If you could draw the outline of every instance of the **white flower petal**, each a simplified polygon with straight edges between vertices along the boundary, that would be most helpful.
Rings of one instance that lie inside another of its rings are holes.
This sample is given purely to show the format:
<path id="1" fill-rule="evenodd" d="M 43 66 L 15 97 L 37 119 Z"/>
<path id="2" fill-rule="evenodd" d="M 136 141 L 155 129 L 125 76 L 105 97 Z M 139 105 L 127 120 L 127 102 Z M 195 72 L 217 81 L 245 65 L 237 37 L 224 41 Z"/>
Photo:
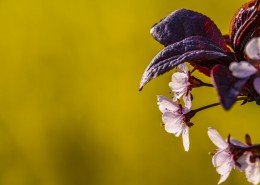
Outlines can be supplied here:
<path id="1" fill-rule="evenodd" d="M 246 175 L 248 181 L 253 184 L 256 185 L 260 182 L 260 177 L 259 164 L 259 160 L 257 159 L 258 160 L 254 163 L 250 163 L 246 169 L 245 171 Z"/>
<path id="2" fill-rule="evenodd" d="M 236 162 L 240 164 L 240 166 L 235 165 L 235 169 L 239 170 L 240 171 L 246 171 L 244 170 L 248 167 L 248 163 L 249 153 L 248 152 L 244 152 L 244 154 L 238 158 Z"/>
<path id="3" fill-rule="evenodd" d="M 183 118 L 181 114 L 174 113 L 170 112 L 165 112 L 162 117 L 162 119 L 165 125 L 165 129 L 168 133 L 172 133 L 177 137 L 181 134 L 183 127 L 184 122 L 183 122 L 182 118 Z"/>
<path id="4" fill-rule="evenodd" d="M 186 89 L 182 90 L 184 91 L 176 92 L 174 92 L 173 102 L 174 101 L 176 101 L 180 99 L 182 97 L 180 96 L 184 96 L 183 95 L 186 91 Z"/>
<path id="5" fill-rule="evenodd" d="M 217 172 L 221 175 L 221 177 L 218 183 L 219 184 L 225 181 L 229 175 L 232 169 L 234 163 L 231 157 L 230 156 L 227 160 L 226 158 L 226 161 L 216 168 Z"/>
<path id="6" fill-rule="evenodd" d="M 260 93 L 260 77 L 256 77 L 258 78 L 255 78 L 253 82 L 254 88 L 259 95 Z"/>
<path id="7" fill-rule="evenodd" d="M 189 127 L 185 125 L 184 126 L 182 133 L 183 145 L 186 152 L 189 151 L 189 144 L 190 146 L 189 137 Z"/>
<path id="8" fill-rule="evenodd" d="M 221 177 L 218 183 L 219 184 L 220 184 L 225 181 L 228 177 L 231 171 L 230 169 L 229 173 L 227 173 L 223 175 L 221 175 Z"/>
<path id="9" fill-rule="evenodd" d="M 169 112 L 175 112 L 179 110 L 180 109 L 178 104 L 175 103 L 171 100 L 163 96 L 158 96 L 158 102 L 159 108 L 162 113 Z"/>
<path id="10" fill-rule="evenodd" d="M 183 64 L 179 64 L 178 66 L 181 71 L 187 74 L 188 74 L 189 70 L 189 69 L 186 64 L 182 63 Z"/>
<path id="11" fill-rule="evenodd" d="M 172 76 L 172 82 L 169 83 L 169 87 L 171 88 L 173 92 L 181 92 L 185 93 L 185 89 L 187 88 L 189 82 L 188 81 L 188 75 L 184 73 L 180 72 L 175 72 Z"/>
<path id="12" fill-rule="evenodd" d="M 229 163 L 232 159 L 232 155 L 228 152 L 225 150 L 220 150 L 213 156 L 212 161 L 215 168 L 216 166 L 218 173 L 222 175 L 226 173 L 225 168 L 226 170 L 225 165 Z M 220 167 L 224 166 L 223 167 L 223 168 Z"/>
<path id="13" fill-rule="evenodd" d="M 229 67 L 230 71 L 231 71 L 233 76 L 239 78 L 246 78 L 252 75 L 257 72 L 257 70 L 254 66 L 249 63 L 245 61 L 240 61 L 242 62 L 237 63 L 239 62 L 232 62 Z"/>
<path id="14" fill-rule="evenodd" d="M 228 147 L 228 143 L 226 142 L 225 141 L 214 128 L 208 128 L 208 135 L 211 140 L 218 148 L 222 149 L 226 149 Z"/>
<path id="15" fill-rule="evenodd" d="M 245 145 L 245 144 L 241 142 L 236 139 L 232 138 L 230 138 L 230 142 L 234 145 L 242 147 L 246 147 L 248 145 Z"/>
<path id="16" fill-rule="evenodd" d="M 251 39 L 245 47 L 245 51 L 247 55 L 250 59 L 256 60 L 260 60 L 260 37 L 256 38 Z"/>
<path id="17" fill-rule="evenodd" d="M 188 95 L 183 96 L 183 100 L 185 105 L 186 110 L 185 108 L 184 114 L 190 111 L 192 106 L 191 101 L 191 95 L 189 91 L 187 94 Z"/>
<path id="18" fill-rule="evenodd" d="M 213 164 L 216 168 L 216 170 L 221 176 L 221 177 L 218 183 L 219 184 L 225 181 L 229 175 L 232 169 L 234 163 L 231 155 L 225 151 L 221 151 L 219 152 L 213 156 L 214 161 Z"/>

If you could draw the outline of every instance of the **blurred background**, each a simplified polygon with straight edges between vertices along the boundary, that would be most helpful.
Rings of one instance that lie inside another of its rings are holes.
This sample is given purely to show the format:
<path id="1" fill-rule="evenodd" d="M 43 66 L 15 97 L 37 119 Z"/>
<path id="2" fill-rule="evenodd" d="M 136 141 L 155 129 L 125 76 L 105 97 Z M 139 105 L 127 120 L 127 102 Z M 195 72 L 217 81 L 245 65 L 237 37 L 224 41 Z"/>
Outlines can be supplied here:
<path id="1" fill-rule="evenodd" d="M 243 106 L 236 104 L 228 113 L 219 107 L 200 112 L 192 120 L 195 125 L 190 131 L 191 148 L 188 153 L 184 152 L 181 139 L 165 132 L 162 126 L 161 115 L 157 105 L 156 95 L 171 96 L 168 85 L 172 71 L 152 81 L 140 93 L 137 89 L 143 72 L 151 60 L 163 47 L 149 35 L 150 27 L 176 9 L 185 8 L 195 10 L 209 16 L 218 26 L 224 34 L 228 33 L 230 18 L 245 0 L 228 1 L 222 0 L 186 0 L 182 1 L 164 0 L 142 0 L 112 1 L 98 0 L 94 1 L 86 0 L 47 0 L 31 1 L 1 0 L 0 5 L 0 167 L 0 185 L 160 185 L 217 184 L 219 177 L 211 163 L 211 157 L 208 153 L 216 148 L 209 139 L 206 133 L 208 126 L 215 127 L 225 138 L 229 133 L 242 141 L 246 132 L 251 135 L 253 142 L 260 143 L 258 113 L 260 108 L 254 102 Z M 217 94 L 213 88 L 193 89 L 194 100 L 193 107 L 196 108 L 217 101 Z M 233 170 L 225 184 L 248 184 L 244 174 Z M 198 74 L 205 82 L 211 80 Z"/>

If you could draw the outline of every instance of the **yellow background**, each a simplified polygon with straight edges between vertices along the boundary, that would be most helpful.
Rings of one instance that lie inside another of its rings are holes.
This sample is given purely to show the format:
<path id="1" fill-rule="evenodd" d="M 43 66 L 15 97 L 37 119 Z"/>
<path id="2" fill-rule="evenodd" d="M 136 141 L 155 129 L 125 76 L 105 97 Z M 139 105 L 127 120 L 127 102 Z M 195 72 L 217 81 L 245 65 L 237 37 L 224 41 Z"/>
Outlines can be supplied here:
<path id="1" fill-rule="evenodd" d="M 225 137 L 230 133 L 242 141 L 245 133 L 250 133 L 254 143 L 260 143 L 259 126 L 259 108 L 254 102 L 240 107 L 238 103 L 228 113 L 219 107 L 201 112 L 192 120 L 195 125 L 190 131 L 191 148 L 188 153 L 184 152 L 181 139 L 166 133 L 161 125 L 161 116 L 156 103 L 156 95 L 164 95 L 170 97 L 168 83 L 171 77 L 171 72 L 151 81 L 141 92 L 138 91 L 139 83 L 144 70 L 151 60 L 163 47 L 148 34 L 150 27 L 176 9 L 185 8 L 192 9 L 207 15 L 213 19 L 223 33 L 228 33 L 230 19 L 244 0 L 229 1 L 223 0 L 188 0 L 184 1 L 164 0 L 129 0 L 125 1 L 85 0 L 45 0 L 31 1 L 1 0 L 0 6 L 0 185 L 186 185 L 217 184 L 219 177 L 212 165 L 211 158 L 208 153 L 216 148 L 208 138 L 206 131 L 209 126 L 214 127 Z M 217 101 L 217 95 L 214 89 L 208 88 L 193 89 L 194 100 L 193 107 L 196 108 Z M 225 184 L 247 184 L 244 174 L 233 171 Z M 202 78 L 210 83 L 209 78 Z"/>

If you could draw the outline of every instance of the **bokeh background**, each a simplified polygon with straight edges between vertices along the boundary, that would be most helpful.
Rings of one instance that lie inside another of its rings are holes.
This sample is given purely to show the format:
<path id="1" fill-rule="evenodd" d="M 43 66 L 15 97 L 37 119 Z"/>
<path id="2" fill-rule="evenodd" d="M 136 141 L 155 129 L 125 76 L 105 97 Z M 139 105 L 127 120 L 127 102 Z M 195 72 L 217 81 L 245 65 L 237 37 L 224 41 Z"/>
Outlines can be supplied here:
<path id="1" fill-rule="evenodd" d="M 196 124 L 190 131 L 191 148 L 188 153 L 184 152 L 181 139 L 166 133 L 161 125 L 161 116 L 156 103 L 156 95 L 170 96 L 168 84 L 172 73 L 168 73 L 152 81 L 140 93 L 138 89 L 140 80 L 144 70 L 151 60 L 163 47 L 149 35 L 149 30 L 152 25 L 176 9 L 185 8 L 192 9 L 207 15 L 213 19 L 223 33 L 228 33 L 229 22 L 234 13 L 245 0 L 228 1 L 224 0 L 186 0 L 182 1 L 164 0 L 127 0 L 123 1 L 87 0 L 43 0 L 34 1 L 1 0 L 0 5 L 0 170 L 0 185 L 160 185 L 217 184 L 219 177 L 212 165 L 209 152 L 216 148 L 208 138 L 206 131 L 209 126 L 214 127 L 225 137 L 229 133 L 242 141 L 245 133 L 250 133 L 254 143 L 260 143 L 259 126 L 259 108 L 254 102 L 240 107 L 238 103 L 228 113 L 219 107 L 201 112 L 192 121 Z M 213 88 L 201 88 L 193 90 L 195 108 L 217 101 L 217 95 Z M 225 184 L 248 184 L 243 173 L 233 171 Z M 204 80 L 210 82 L 208 78 L 198 75 Z"/>

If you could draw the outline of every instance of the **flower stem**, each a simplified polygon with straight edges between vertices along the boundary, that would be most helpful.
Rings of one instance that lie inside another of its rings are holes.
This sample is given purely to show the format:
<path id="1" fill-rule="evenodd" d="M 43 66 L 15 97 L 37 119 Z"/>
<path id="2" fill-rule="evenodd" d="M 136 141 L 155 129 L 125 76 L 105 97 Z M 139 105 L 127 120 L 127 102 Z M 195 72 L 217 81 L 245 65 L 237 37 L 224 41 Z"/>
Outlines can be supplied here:
<path id="1" fill-rule="evenodd" d="M 194 67 L 190 73 L 192 74 L 193 72 L 197 70 L 195 67 Z"/>
<path id="2" fill-rule="evenodd" d="M 186 120 L 190 120 L 193 116 L 195 116 L 196 113 L 206 109 L 220 105 L 222 104 L 219 102 L 217 103 L 215 103 L 208 105 L 192 110 L 189 112 L 185 114 L 185 117 L 188 119 Z M 238 97 L 236 101 L 246 100 L 248 98 L 246 97 Z"/>
<path id="3" fill-rule="evenodd" d="M 218 103 L 214 103 L 206 106 L 201 107 L 197 109 L 191 110 L 197 112 L 198 112 L 212 107 L 220 105 L 219 101 Z"/>
<path id="4" fill-rule="evenodd" d="M 215 87 L 211 84 L 205 83 L 204 82 L 202 86 L 211 87 Z"/>
<path id="5" fill-rule="evenodd" d="M 198 112 L 202 110 L 217 106 L 221 104 L 222 103 L 217 102 L 219 103 L 215 103 L 205 106 L 201 107 L 197 109 L 191 110 L 197 112 Z M 237 101 L 246 100 L 247 97 L 241 97 L 237 98 L 236 102 Z"/>
<path id="6" fill-rule="evenodd" d="M 188 122 L 192 117 L 194 117 L 196 113 L 202 110 L 207 109 L 211 107 L 217 106 L 221 104 L 219 103 L 213 103 L 215 104 L 206 105 L 208 106 L 201 107 L 197 109 L 192 110 L 189 112 L 185 114 L 185 117 Z"/>

